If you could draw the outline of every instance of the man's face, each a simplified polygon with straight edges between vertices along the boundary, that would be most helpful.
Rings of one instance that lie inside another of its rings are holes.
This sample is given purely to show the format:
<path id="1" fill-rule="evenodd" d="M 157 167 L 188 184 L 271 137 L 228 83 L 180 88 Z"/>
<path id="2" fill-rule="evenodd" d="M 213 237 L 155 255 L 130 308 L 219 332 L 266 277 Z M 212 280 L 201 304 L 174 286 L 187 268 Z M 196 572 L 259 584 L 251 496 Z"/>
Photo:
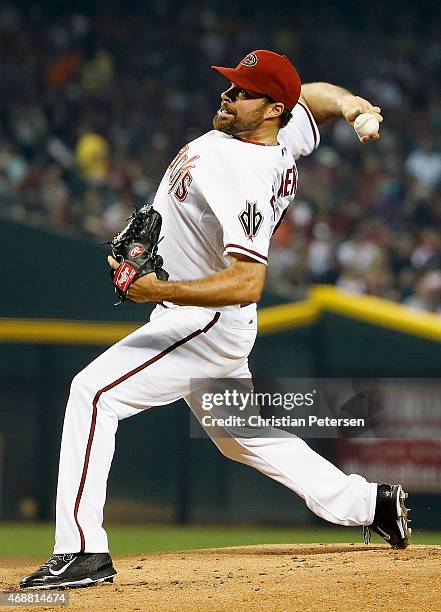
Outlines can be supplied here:
<path id="1" fill-rule="evenodd" d="M 221 107 L 217 112 L 213 119 L 213 126 L 215 129 L 230 135 L 237 135 L 249 132 L 255 130 L 264 120 L 264 114 L 269 101 L 260 93 L 256 93 L 240 88 L 232 83 L 230 88 L 221 94 Z"/>

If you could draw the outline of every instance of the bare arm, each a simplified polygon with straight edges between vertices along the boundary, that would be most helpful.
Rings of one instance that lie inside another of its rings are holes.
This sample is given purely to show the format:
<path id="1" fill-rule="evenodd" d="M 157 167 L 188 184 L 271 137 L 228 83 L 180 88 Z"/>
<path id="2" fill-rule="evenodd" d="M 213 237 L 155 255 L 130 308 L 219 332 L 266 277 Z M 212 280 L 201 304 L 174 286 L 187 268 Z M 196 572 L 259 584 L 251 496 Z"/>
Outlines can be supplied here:
<path id="1" fill-rule="evenodd" d="M 167 301 L 182 305 L 213 307 L 256 302 L 260 299 L 264 284 L 266 272 L 266 265 L 244 258 L 230 256 L 231 265 L 227 269 L 205 278 L 188 281 L 162 281 L 157 279 L 154 273 L 143 276 L 132 284 L 127 296 L 134 302 L 154 301 L 158 302 Z M 109 264 L 115 269 L 119 268 L 119 263 L 109 256 Z"/>
<path id="2" fill-rule="evenodd" d="M 321 124 L 335 117 L 344 117 L 348 123 L 352 125 L 358 115 L 368 112 L 374 114 L 380 122 L 383 120 L 380 107 L 374 106 L 368 101 L 361 97 L 353 95 L 352 93 L 345 89 L 332 84 L 319 82 L 317 83 L 310 83 L 302 85 L 300 100 L 305 102 L 311 111 L 317 123 Z M 379 134 L 372 135 L 372 139 L 379 139 Z M 366 136 L 361 140 L 364 142 L 370 139 Z"/>

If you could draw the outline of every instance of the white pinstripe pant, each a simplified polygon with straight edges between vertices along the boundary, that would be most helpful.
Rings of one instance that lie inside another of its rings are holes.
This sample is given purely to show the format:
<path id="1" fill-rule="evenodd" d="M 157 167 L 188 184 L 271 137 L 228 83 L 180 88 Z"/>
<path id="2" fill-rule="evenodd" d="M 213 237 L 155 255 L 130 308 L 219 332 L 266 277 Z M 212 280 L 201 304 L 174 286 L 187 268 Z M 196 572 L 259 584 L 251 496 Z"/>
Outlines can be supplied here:
<path id="1" fill-rule="evenodd" d="M 190 378 L 250 378 L 247 358 L 254 344 L 257 326 L 255 304 L 243 308 L 233 307 L 216 310 L 193 307 L 157 307 L 148 323 L 103 353 L 74 378 L 67 406 L 62 438 L 57 495 L 55 553 L 83 552 L 108 552 L 107 535 L 102 525 L 108 475 L 114 452 L 115 436 L 119 420 L 132 416 L 149 407 L 169 404 L 183 397 L 198 417 L 201 410 L 199 402 L 190 393 Z M 310 448 L 300 438 L 287 434 L 282 437 L 214 438 L 214 442 L 225 456 L 254 467 L 299 494 L 314 513 L 331 522 L 343 525 L 366 525 L 372 522 L 375 508 L 376 485 L 357 475 L 346 475 Z"/>

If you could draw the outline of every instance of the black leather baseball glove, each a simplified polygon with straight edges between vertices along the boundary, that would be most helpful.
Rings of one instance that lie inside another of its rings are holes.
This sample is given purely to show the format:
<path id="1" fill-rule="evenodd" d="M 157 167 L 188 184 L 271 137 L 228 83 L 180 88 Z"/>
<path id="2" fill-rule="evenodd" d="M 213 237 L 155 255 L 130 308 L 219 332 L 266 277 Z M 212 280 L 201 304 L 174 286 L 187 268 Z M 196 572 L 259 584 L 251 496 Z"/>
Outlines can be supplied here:
<path id="1" fill-rule="evenodd" d="M 154 271 L 160 280 L 167 280 L 169 275 L 163 268 L 163 259 L 157 253 L 162 223 L 162 218 L 159 212 L 155 211 L 151 204 L 146 204 L 140 210 L 136 209 L 128 219 L 125 228 L 116 235 L 110 243 L 113 257 L 121 264 L 117 270 L 111 270 L 111 275 L 116 292 L 121 302 L 128 300 L 127 293 L 131 284 L 137 279 Z"/>

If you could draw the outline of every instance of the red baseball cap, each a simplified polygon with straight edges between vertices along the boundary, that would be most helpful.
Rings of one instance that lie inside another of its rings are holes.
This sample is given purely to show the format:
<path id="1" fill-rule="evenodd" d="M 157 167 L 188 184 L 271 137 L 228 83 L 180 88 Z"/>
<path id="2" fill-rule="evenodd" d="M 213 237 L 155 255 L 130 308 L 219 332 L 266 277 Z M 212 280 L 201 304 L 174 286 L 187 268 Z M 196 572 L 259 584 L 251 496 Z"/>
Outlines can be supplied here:
<path id="1" fill-rule="evenodd" d="M 212 68 L 238 86 L 256 93 L 261 93 L 266 95 L 278 102 L 282 102 L 287 110 L 291 111 L 296 104 L 300 96 L 301 88 L 300 78 L 295 68 L 287 56 L 266 50 L 256 50 L 246 55 L 235 68 L 212 66 Z"/>

